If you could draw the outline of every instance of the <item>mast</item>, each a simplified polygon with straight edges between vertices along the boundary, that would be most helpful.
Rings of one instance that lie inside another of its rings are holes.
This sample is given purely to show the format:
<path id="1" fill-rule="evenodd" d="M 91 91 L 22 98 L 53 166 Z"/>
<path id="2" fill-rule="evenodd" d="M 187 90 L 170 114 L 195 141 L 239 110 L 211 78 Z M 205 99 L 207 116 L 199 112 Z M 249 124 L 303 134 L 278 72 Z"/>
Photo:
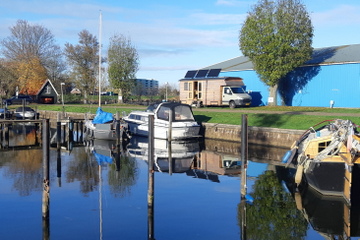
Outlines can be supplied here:
<path id="1" fill-rule="evenodd" d="M 102 14 L 100 10 L 99 28 L 99 61 L 98 84 L 98 91 L 99 103 L 99 107 L 101 107 L 101 65 L 102 59 L 101 55 L 102 45 L 101 41 L 102 35 Z"/>

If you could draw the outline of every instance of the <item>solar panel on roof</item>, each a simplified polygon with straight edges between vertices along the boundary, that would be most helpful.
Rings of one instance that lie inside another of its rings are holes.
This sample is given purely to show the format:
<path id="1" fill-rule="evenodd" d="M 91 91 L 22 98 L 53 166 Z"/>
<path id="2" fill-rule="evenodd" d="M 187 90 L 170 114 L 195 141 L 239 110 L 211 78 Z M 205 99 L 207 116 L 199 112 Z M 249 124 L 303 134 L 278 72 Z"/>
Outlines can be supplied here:
<path id="1" fill-rule="evenodd" d="M 221 69 L 210 69 L 208 74 L 207 77 L 218 77 L 219 73 L 220 73 Z"/>
<path id="2" fill-rule="evenodd" d="M 195 78 L 204 78 L 207 74 L 209 70 L 199 70 L 196 75 Z"/>
<path id="3" fill-rule="evenodd" d="M 187 72 L 185 76 L 185 78 L 192 78 L 196 75 L 197 71 L 198 70 L 191 70 Z"/>

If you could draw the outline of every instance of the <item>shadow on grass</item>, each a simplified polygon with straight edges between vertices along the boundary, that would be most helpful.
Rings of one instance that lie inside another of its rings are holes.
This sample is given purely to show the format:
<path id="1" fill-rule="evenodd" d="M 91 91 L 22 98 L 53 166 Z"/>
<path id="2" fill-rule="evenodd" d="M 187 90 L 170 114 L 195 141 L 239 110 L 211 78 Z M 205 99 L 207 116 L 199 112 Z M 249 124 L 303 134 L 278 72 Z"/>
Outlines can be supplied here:
<path id="1" fill-rule="evenodd" d="M 248 124 L 252 126 L 272 127 L 279 127 L 285 124 L 287 121 L 291 116 L 292 115 L 278 114 L 253 114 L 251 118 L 251 123 Z"/>
<path id="2" fill-rule="evenodd" d="M 195 120 L 198 122 L 208 122 L 211 118 L 211 117 L 203 115 L 194 115 Z"/>

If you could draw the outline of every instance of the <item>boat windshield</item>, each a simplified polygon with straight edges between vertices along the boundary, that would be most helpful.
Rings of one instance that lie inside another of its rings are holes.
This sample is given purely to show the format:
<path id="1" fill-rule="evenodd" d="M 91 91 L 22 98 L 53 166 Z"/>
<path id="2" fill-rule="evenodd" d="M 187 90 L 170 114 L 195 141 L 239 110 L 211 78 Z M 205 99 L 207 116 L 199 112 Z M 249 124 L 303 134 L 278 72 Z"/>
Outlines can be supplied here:
<path id="1" fill-rule="evenodd" d="M 185 105 L 180 105 L 175 107 L 175 121 L 194 121 L 194 118 L 190 107 Z"/>
<path id="2" fill-rule="evenodd" d="M 174 114 L 173 121 L 194 121 L 194 119 L 190 106 L 184 105 L 179 105 L 174 108 Z M 169 107 L 161 106 L 157 113 L 159 119 L 169 120 L 170 109 Z"/>

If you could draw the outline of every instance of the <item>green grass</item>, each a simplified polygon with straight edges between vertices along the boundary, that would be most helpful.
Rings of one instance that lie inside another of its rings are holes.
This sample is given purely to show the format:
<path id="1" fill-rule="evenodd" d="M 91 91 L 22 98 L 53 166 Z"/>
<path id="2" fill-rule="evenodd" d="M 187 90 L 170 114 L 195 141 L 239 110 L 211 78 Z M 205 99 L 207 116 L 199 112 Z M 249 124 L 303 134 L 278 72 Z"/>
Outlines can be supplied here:
<path id="1" fill-rule="evenodd" d="M 196 121 L 200 122 L 217 123 L 225 124 L 240 125 L 243 113 L 248 115 L 248 122 L 249 126 L 268 127 L 275 128 L 304 130 L 322 121 L 340 118 L 341 119 L 348 119 L 360 125 L 360 109 L 356 108 L 331 108 L 309 107 L 288 107 L 278 106 L 274 107 L 266 106 L 265 107 L 243 108 L 232 109 L 226 108 L 218 108 L 214 107 L 208 108 L 193 108 L 193 110 Z M 133 110 L 144 110 L 146 106 L 130 105 L 109 104 L 101 106 L 104 111 L 115 113 L 118 111 L 120 114 L 124 112 L 128 113 Z M 74 104 L 75 105 L 65 104 L 65 112 L 95 113 L 98 106 L 95 104 L 90 105 Z M 62 111 L 62 105 L 30 105 L 40 110 Z M 306 115 L 302 112 L 318 112 L 318 115 Z M 359 114 L 359 116 L 353 116 L 349 117 L 341 114 L 351 114 Z M 278 114 L 273 112 L 282 110 L 285 114 Z M 256 113 L 253 111 L 266 111 L 266 113 Z M 331 114 L 331 116 L 325 116 L 320 114 L 322 113 Z M 294 112 L 297 114 L 288 114 Z"/>
<path id="2" fill-rule="evenodd" d="M 345 117 L 340 114 L 337 116 L 315 116 L 311 115 L 291 114 L 261 114 L 247 113 L 249 126 L 266 127 L 274 128 L 289 129 L 304 130 L 310 127 L 315 125 L 320 122 L 327 120 L 340 119 L 349 119 L 355 123 L 360 125 L 360 117 Z M 240 125 L 243 113 L 237 112 L 198 112 L 194 111 L 195 118 L 198 122 L 219 123 L 223 124 Z"/>

